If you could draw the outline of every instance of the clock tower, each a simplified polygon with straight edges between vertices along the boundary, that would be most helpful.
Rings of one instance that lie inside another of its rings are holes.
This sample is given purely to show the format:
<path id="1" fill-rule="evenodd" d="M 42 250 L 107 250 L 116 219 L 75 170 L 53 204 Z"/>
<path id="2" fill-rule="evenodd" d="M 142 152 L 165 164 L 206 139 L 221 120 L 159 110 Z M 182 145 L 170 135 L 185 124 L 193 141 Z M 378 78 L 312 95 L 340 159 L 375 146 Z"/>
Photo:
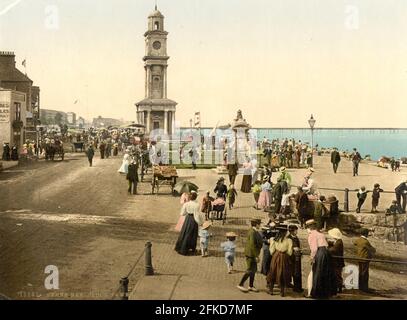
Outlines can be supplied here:
<path id="1" fill-rule="evenodd" d="M 155 6 L 155 11 L 148 16 L 148 29 L 145 33 L 145 55 L 143 59 L 145 63 L 145 99 L 136 104 L 137 108 L 138 122 L 146 126 L 146 133 L 148 134 L 155 129 L 163 129 L 166 134 L 171 134 L 174 132 L 175 122 L 176 102 L 167 98 L 167 72 L 169 56 L 167 54 L 167 40 L 168 32 L 165 31 L 164 24 L 164 17 L 160 11 Z"/>

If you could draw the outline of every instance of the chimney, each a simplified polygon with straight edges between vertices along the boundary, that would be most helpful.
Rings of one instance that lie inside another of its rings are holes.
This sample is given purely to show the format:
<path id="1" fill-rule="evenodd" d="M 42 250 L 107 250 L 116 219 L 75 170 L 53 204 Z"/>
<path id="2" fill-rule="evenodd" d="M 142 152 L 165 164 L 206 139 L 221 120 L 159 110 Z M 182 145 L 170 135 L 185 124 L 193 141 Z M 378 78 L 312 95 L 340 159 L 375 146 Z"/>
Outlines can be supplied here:
<path id="1" fill-rule="evenodd" d="M 16 61 L 15 60 L 15 56 L 14 52 L 4 51 L 0 51 L 0 66 L 3 68 L 14 68 L 15 66 Z"/>

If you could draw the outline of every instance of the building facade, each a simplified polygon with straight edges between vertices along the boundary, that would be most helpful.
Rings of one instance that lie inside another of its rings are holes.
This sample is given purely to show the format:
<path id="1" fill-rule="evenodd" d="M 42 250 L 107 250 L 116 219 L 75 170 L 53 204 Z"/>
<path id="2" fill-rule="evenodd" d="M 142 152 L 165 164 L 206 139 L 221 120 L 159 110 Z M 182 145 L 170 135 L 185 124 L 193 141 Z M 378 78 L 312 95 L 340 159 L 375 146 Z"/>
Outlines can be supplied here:
<path id="1" fill-rule="evenodd" d="M 96 128 L 100 128 L 104 127 L 105 128 L 114 127 L 118 127 L 122 125 L 123 125 L 123 121 L 116 119 L 110 118 L 106 118 L 99 116 L 98 118 L 94 118 L 92 124 L 92 126 Z"/>
<path id="2" fill-rule="evenodd" d="M 33 81 L 28 76 L 24 74 L 16 68 L 15 52 L 0 51 L 0 88 L 8 89 L 24 93 L 26 96 L 26 106 L 27 128 L 35 131 L 35 126 L 38 124 L 40 108 L 40 88 L 33 85 Z"/>
<path id="3" fill-rule="evenodd" d="M 167 73 L 169 56 L 167 54 L 167 40 L 168 32 L 165 31 L 164 24 L 164 17 L 156 7 L 154 12 L 148 18 L 148 30 L 144 35 L 146 48 L 143 60 L 145 63 L 145 99 L 136 103 L 137 111 L 137 119 L 139 124 L 145 125 L 146 129 L 146 135 L 155 129 L 162 129 L 167 134 L 173 134 L 175 127 L 176 102 L 167 98 Z"/>
<path id="4" fill-rule="evenodd" d="M 76 113 L 72 112 L 68 112 L 67 115 L 67 121 L 68 125 L 76 125 Z"/>
<path id="5" fill-rule="evenodd" d="M 48 109 L 41 109 L 40 114 L 40 119 L 42 124 L 47 125 L 66 124 L 67 122 L 67 113 L 60 111 Z"/>
<path id="6" fill-rule="evenodd" d="M 27 97 L 25 93 L 8 89 L 0 89 L 0 147 L 5 143 L 9 143 L 11 147 L 16 145 L 20 151 L 25 139 L 25 130 L 27 122 L 26 118 L 27 108 Z"/>

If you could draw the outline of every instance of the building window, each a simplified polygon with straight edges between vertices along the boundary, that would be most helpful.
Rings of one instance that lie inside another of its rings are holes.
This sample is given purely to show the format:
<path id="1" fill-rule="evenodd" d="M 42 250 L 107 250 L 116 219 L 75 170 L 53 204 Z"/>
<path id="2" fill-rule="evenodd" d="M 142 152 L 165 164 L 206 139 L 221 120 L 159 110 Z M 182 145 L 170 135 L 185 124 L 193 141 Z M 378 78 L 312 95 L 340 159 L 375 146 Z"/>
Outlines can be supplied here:
<path id="1" fill-rule="evenodd" d="M 160 122 L 158 121 L 154 121 L 153 124 L 153 129 L 155 130 L 160 129 Z"/>
<path id="2" fill-rule="evenodd" d="M 16 121 L 20 121 L 21 119 L 21 103 L 16 103 L 15 101 L 14 105 L 15 109 L 15 119 Z"/>
<path id="3" fill-rule="evenodd" d="M 155 22 L 155 30 L 159 30 L 159 22 Z"/>

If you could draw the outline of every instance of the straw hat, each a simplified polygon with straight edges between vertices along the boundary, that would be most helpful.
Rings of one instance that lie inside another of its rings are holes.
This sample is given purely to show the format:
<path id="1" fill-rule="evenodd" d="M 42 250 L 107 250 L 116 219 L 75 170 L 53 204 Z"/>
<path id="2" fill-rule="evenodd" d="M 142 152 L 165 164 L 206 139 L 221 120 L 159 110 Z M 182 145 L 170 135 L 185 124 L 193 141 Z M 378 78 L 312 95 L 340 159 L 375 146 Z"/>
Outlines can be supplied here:
<path id="1" fill-rule="evenodd" d="M 226 235 L 226 237 L 230 238 L 231 237 L 237 237 L 237 234 L 234 232 L 227 232 Z"/>
<path id="2" fill-rule="evenodd" d="M 315 225 L 316 223 L 317 222 L 313 219 L 308 220 L 306 222 L 306 226 Z"/>
<path id="3" fill-rule="evenodd" d="M 269 177 L 271 176 L 267 175 L 263 177 L 263 181 L 267 181 L 271 178 Z"/>
<path id="4" fill-rule="evenodd" d="M 315 172 L 315 169 L 311 167 L 312 168 L 309 168 L 310 173 L 311 172 Z"/>
<path id="5" fill-rule="evenodd" d="M 282 172 L 284 172 L 286 169 L 286 167 L 281 167 L 280 170 Z"/>
<path id="6" fill-rule="evenodd" d="M 209 228 L 212 224 L 210 221 L 205 221 L 202 226 L 203 231 L 204 230 Z"/>
<path id="7" fill-rule="evenodd" d="M 341 231 L 337 228 L 334 228 L 328 231 L 329 236 L 330 236 L 335 239 L 342 239 L 342 235 Z"/>

